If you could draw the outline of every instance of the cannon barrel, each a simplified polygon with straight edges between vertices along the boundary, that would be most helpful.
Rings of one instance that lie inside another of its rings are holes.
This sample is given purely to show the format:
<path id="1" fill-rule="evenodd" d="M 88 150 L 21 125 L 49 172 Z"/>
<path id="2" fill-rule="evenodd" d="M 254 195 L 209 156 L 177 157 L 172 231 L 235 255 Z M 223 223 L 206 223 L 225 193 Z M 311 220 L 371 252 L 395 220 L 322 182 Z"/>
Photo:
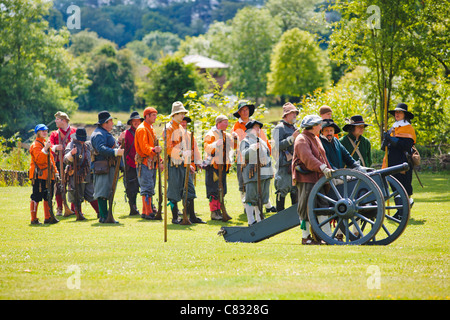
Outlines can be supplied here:
<path id="1" fill-rule="evenodd" d="M 375 174 L 379 174 L 384 177 L 390 175 L 400 173 L 400 172 L 409 170 L 409 168 L 410 168 L 408 163 L 404 162 L 403 164 L 397 165 L 383 169 L 378 170 L 368 173 L 369 176 Z"/>

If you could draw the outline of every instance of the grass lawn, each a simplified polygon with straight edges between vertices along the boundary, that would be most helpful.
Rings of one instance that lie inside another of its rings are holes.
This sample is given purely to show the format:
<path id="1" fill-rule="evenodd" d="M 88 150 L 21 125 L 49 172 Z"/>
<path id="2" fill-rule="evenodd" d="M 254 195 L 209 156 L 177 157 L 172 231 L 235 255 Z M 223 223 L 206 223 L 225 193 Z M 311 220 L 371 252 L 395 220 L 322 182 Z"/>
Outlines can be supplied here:
<path id="1" fill-rule="evenodd" d="M 90 205 L 83 205 L 88 221 L 76 222 L 74 216 L 64 218 L 56 225 L 31 226 L 29 210 L 30 187 L 0 187 L 0 299 L 399 299 L 449 299 L 449 243 L 450 193 L 449 172 L 439 174 L 421 173 L 423 190 L 414 178 L 415 201 L 409 225 L 399 239 L 387 246 L 301 246 L 300 241 L 301 231 L 295 228 L 259 243 L 227 243 L 217 233 L 222 225 L 247 225 L 239 199 L 235 174 L 229 178 L 228 211 L 233 218 L 227 223 L 210 221 L 208 202 L 205 197 L 204 174 L 198 174 L 196 212 L 209 223 L 205 225 L 180 226 L 168 223 L 168 242 L 163 242 L 163 221 L 145 221 L 138 217 L 129 217 L 121 180 L 116 195 L 115 217 L 121 223 L 117 225 L 100 225 Z M 42 203 L 37 216 L 43 221 Z M 374 279 L 379 279 L 380 288 L 375 285 Z"/>

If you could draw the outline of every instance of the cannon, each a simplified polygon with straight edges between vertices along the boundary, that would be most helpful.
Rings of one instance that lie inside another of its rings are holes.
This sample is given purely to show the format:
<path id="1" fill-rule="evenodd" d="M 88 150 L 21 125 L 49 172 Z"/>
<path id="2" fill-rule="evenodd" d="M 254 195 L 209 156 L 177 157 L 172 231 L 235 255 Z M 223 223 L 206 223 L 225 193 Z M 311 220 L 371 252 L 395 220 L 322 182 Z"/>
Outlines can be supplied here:
<path id="1" fill-rule="evenodd" d="M 388 245 L 399 237 L 406 228 L 410 214 L 410 203 L 408 195 L 399 181 L 391 175 L 410 169 L 407 163 L 403 164 L 365 173 L 351 169 L 341 169 L 334 171 L 331 178 L 323 177 L 317 181 L 312 190 L 308 199 L 308 215 L 312 231 L 327 244 L 334 245 Z M 223 226 L 219 232 L 227 242 L 258 242 L 298 226 L 300 222 L 296 204 L 248 227 L 236 226 Z M 330 224 L 330 228 L 324 228 L 325 224 Z"/>

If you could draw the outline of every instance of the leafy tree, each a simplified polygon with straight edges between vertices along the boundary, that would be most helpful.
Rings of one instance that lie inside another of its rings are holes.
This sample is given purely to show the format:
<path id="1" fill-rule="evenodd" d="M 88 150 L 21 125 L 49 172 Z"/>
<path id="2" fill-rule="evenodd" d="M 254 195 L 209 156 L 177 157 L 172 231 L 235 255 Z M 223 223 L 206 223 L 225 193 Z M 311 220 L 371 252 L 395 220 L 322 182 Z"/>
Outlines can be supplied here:
<path id="1" fill-rule="evenodd" d="M 403 95 L 398 91 L 398 83 L 405 70 L 420 69 L 425 65 L 430 66 L 438 64 L 447 71 L 450 45 L 448 41 L 448 17 L 450 13 L 449 6 L 438 0 L 423 1 L 414 1 L 402 0 L 393 2 L 386 0 L 369 0 L 365 1 L 338 1 L 334 9 L 341 13 L 342 19 L 334 24 L 335 30 L 331 37 L 330 43 L 332 58 L 340 63 L 345 63 L 352 67 L 360 65 L 369 67 L 373 80 L 374 99 L 371 103 L 381 135 L 386 126 L 384 102 L 389 110 L 393 98 L 398 102 L 398 98 Z M 413 111 L 420 107 L 416 104 Z M 427 77 L 431 80 L 429 73 Z M 408 79 L 414 81 L 414 78 Z"/>
<path id="2" fill-rule="evenodd" d="M 0 124 L 3 124 L 3 135 L 9 136 L 18 131 L 22 133 L 31 129 L 39 122 L 48 123 L 56 111 L 61 110 L 70 114 L 78 107 L 74 101 L 77 95 L 81 94 L 89 83 L 77 59 L 70 55 L 64 47 L 68 44 L 69 32 L 64 28 L 58 31 L 48 27 L 48 22 L 42 18 L 48 14 L 51 3 L 41 0 L 34 1 L 26 0 L 4 0 L 0 5 Z"/>
<path id="3" fill-rule="evenodd" d="M 92 83 L 89 87 L 87 93 L 79 99 L 80 109 L 87 110 L 101 110 L 106 109 L 112 111 L 129 111 L 131 107 L 135 105 L 134 97 L 136 90 L 136 86 L 134 80 L 134 72 L 132 64 L 131 52 L 127 49 L 123 49 L 118 51 L 110 44 L 106 44 L 95 49 L 88 63 L 87 70 L 88 76 Z"/>
<path id="4" fill-rule="evenodd" d="M 156 62 L 146 61 L 147 66 L 151 69 L 148 74 L 148 83 L 144 84 L 143 92 L 143 97 L 147 104 L 156 106 L 161 112 L 165 113 L 170 112 L 172 103 L 176 101 L 184 101 L 184 93 L 190 90 L 199 92 L 202 95 L 206 87 L 205 79 L 199 74 L 193 65 L 186 65 L 179 56 L 166 55 Z"/>
<path id="5" fill-rule="evenodd" d="M 281 34 L 280 28 L 272 17 L 267 9 L 260 9 L 252 7 L 245 7 L 238 12 L 231 23 L 232 28 L 230 36 L 230 55 L 226 62 L 231 65 L 230 72 L 230 78 L 234 90 L 245 92 L 247 96 L 257 99 L 265 95 L 267 83 L 267 74 L 270 69 L 270 57 L 272 48 L 277 42 Z"/>
<path id="6" fill-rule="evenodd" d="M 270 72 L 268 75 L 267 93 L 275 95 L 286 95 L 292 97 L 299 97 L 311 92 L 318 88 L 324 88 L 330 83 L 330 68 L 326 52 L 320 49 L 313 35 L 305 31 L 295 28 L 287 31 L 283 34 L 279 42 L 274 48 L 271 59 Z"/>

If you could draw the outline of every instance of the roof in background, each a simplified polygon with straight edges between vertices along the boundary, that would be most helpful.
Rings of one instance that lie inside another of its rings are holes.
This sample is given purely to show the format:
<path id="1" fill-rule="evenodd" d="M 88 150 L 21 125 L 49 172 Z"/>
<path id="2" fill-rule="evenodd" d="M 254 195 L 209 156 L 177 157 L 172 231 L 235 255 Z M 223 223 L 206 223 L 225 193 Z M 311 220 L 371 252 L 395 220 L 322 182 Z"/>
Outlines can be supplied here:
<path id="1" fill-rule="evenodd" d="M 183 58 L 183 62 L 186 64 L 191 64 L 191 63 L 202 69 L 212 69 L 226 68 L 230 67 L 226 64 L 216 60 L 208 58 L 204 56 L 198 55 L 188 55 L 184 57 Z"/>

